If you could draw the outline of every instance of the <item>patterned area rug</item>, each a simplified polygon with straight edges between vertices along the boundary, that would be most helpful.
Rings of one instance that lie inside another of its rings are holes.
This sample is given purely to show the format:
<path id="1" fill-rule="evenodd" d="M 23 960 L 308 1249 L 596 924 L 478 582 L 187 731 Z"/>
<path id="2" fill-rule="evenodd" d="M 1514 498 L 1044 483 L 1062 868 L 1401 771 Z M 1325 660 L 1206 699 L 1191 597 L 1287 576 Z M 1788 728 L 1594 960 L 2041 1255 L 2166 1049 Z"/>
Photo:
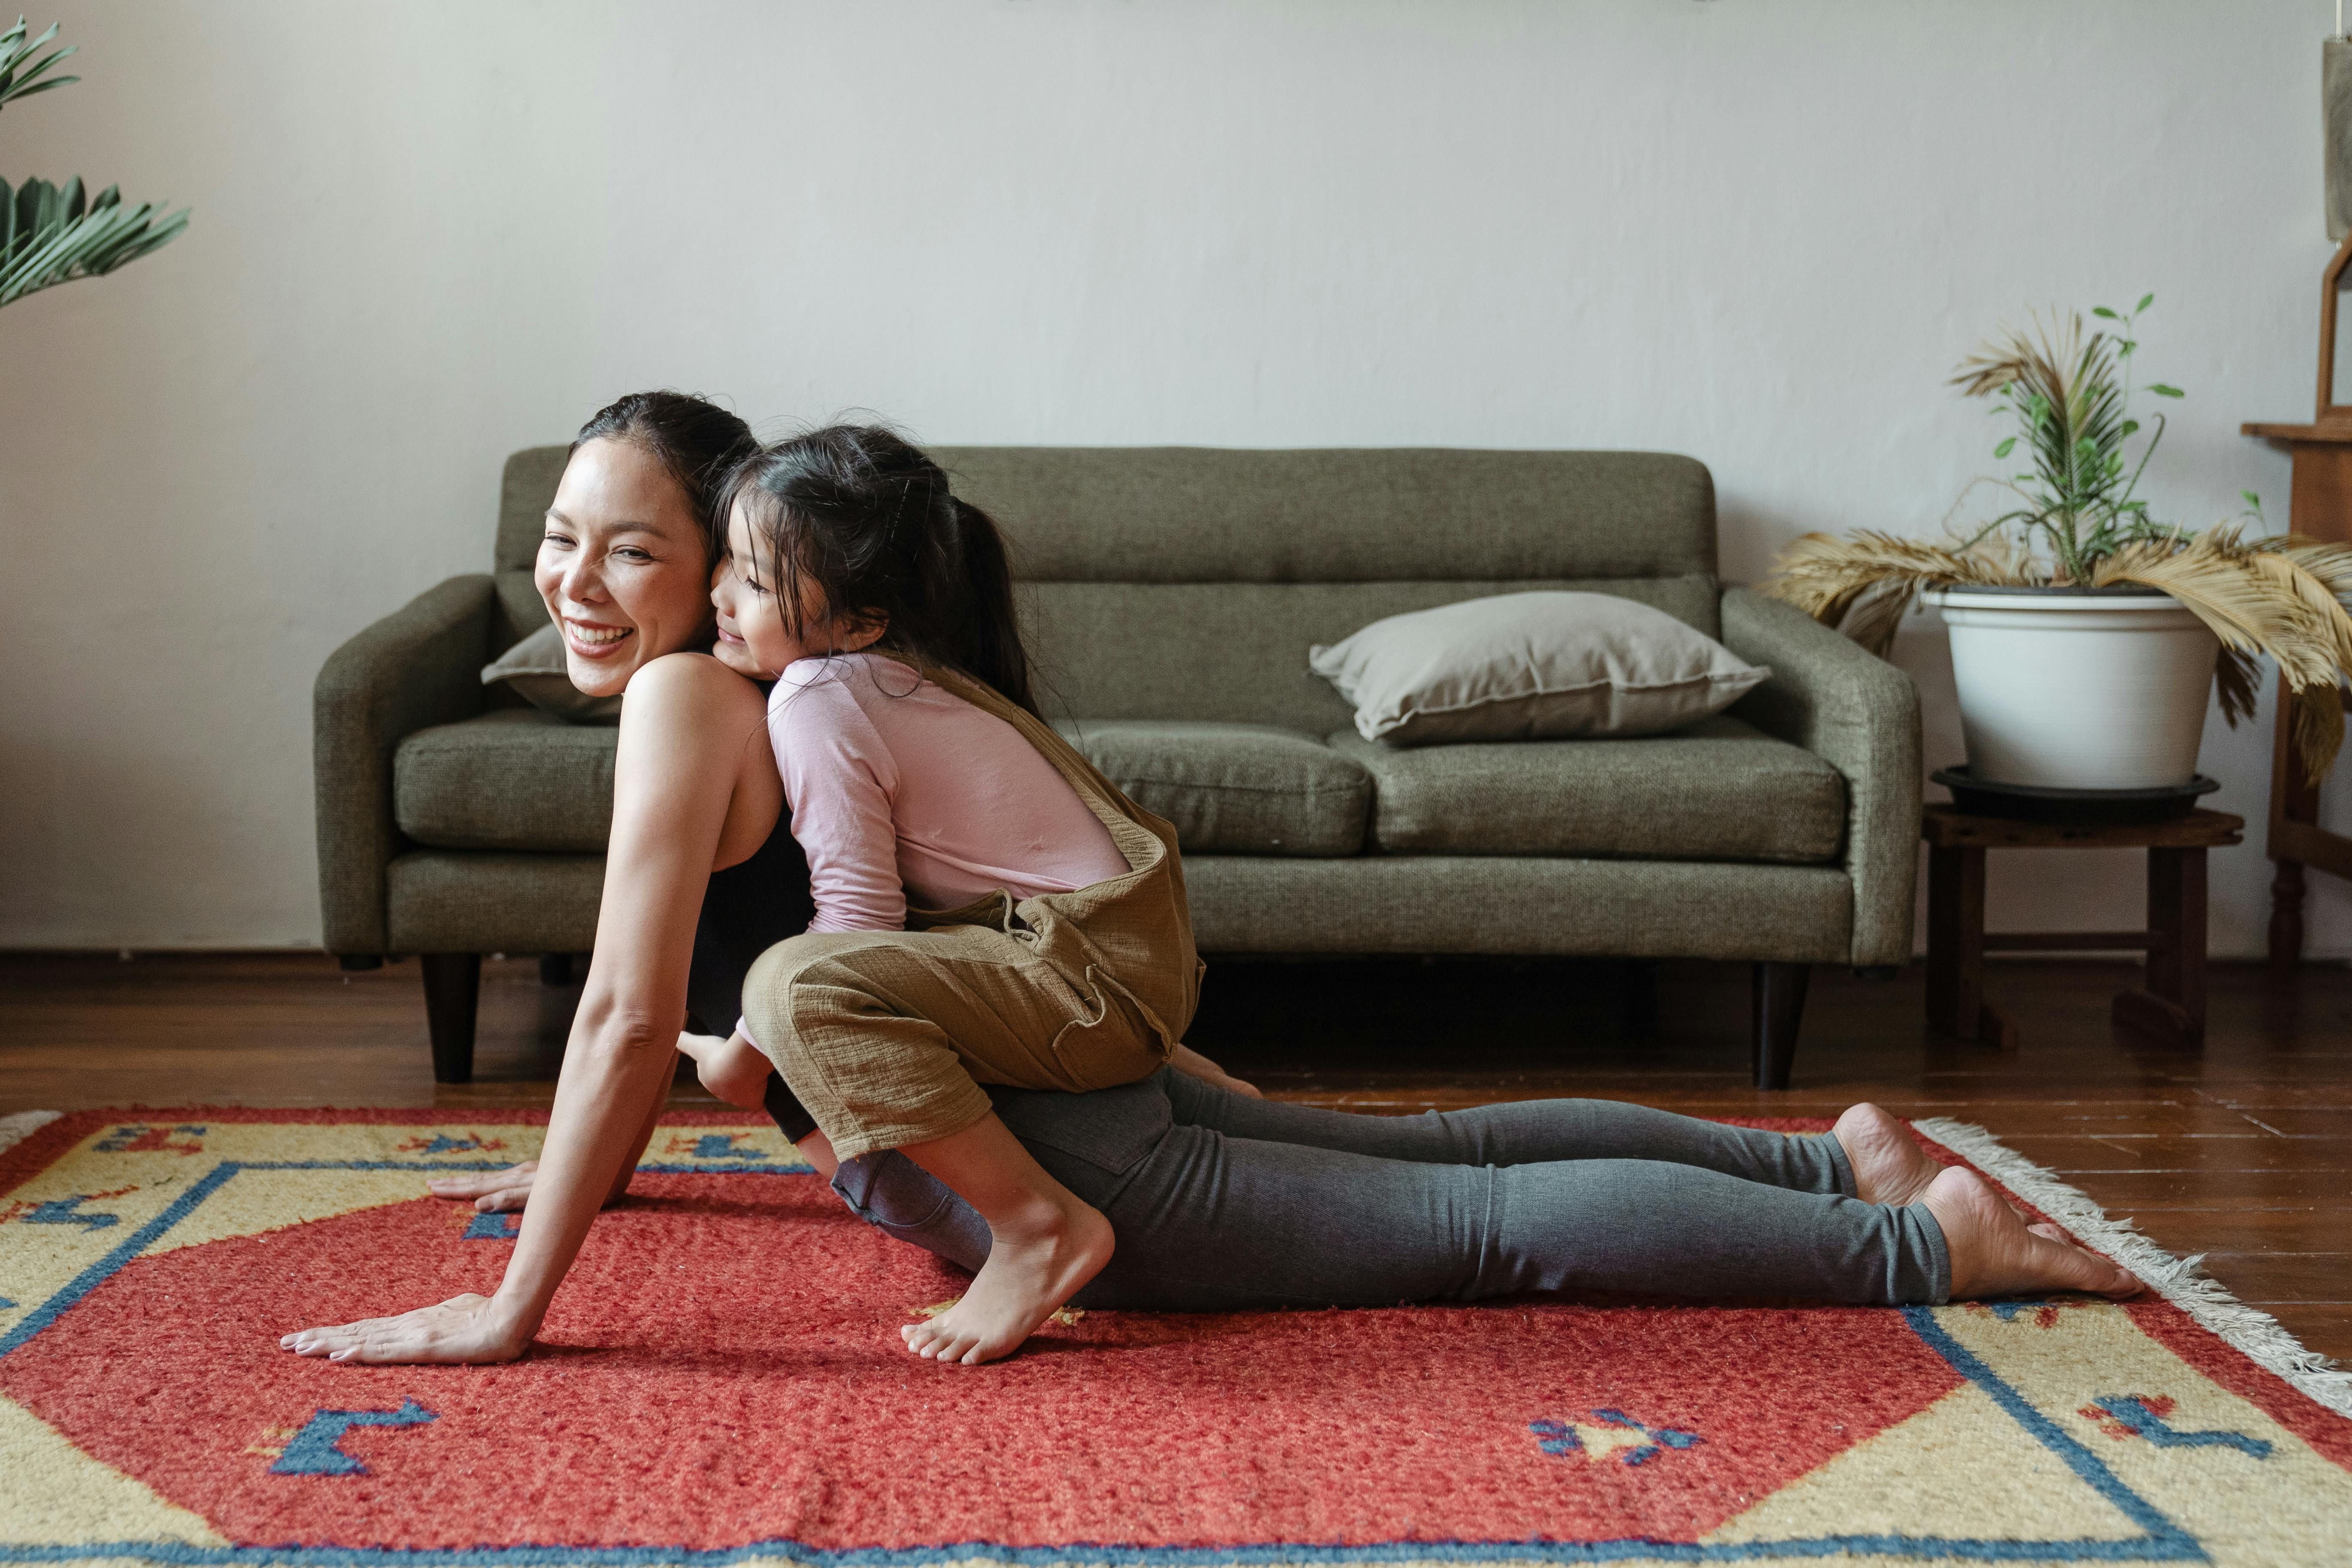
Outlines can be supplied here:
<path id="1" fill-rule="evenodd" d="M 1205 1316 L 1086 1313 L 994 1368 L 939 1368 L 904 1354 L 895 1327 L 961 1288 L 954 1272 L 854 1221 L 771 1127 L 734 1114 L 672 1117 L 656 1135 L 632 1202 L 602 1218 L 529 1360 L 496 1369 L 341 1367 L 278 1352 L 280 1331 L 493 1288 L 511 1245 L 512 1223 L 421 1195 L 425 1173 L 499 1167 L 537 1149 L 534 1115 L 211 1110 L 89 1113 L 0 1124 L 0 1563 L 223 1564 L 1087 1564 L 1961 1561 L 2352 1563 L 2352 1382 L 1976 1129 L 1930 1122 L 1923 1130 L 2168 1291 L 2123 1308 L 2073 1299 L 1905 1310 L 1563 1304 Z"/>

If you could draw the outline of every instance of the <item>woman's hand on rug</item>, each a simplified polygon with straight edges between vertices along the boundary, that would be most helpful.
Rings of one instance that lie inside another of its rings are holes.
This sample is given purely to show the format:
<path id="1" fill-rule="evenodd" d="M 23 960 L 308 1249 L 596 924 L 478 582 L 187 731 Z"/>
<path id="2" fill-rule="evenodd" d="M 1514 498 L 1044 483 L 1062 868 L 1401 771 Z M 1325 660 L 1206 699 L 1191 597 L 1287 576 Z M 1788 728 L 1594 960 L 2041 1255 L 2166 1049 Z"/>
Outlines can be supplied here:
<path id="1" fill-rule="evenodd" d="M 430 1179 L 426 1184 L 433 1196 L 453 1200 L 472 1202 L 478 1213 L 521 1212 L 530 1192 L 538 1163 L 530 1159 L 501 1171 L 461 1174 Z"/>
<path id="2" fill-rule="evenodd" d="M 478 1213 L 522 1212 L 531 1191 L 539 1162 L 530 1159 L 497 1172 L 466 1173 L 427 1180 L 428 1190 L 436 1198 L 471 1202 Z M 618 1203 L 627 1191 L 625 1182 L 607 1195 L 605 1207 Z M 634 1174 L 634 1161 L 628 1173 Z"/>
<path id="3" fill-rule="evenodd" d="M 486 1364 L 518 1359 L 530 1343 L 530 1331 L 519 1323 L 491 1298 L 469 1293 L 393 1317 L 370 1319 L 339 1326 L 312 1328 L 282 1336 L 280 1346 L 300 1355 L 362 1363 Z"/>

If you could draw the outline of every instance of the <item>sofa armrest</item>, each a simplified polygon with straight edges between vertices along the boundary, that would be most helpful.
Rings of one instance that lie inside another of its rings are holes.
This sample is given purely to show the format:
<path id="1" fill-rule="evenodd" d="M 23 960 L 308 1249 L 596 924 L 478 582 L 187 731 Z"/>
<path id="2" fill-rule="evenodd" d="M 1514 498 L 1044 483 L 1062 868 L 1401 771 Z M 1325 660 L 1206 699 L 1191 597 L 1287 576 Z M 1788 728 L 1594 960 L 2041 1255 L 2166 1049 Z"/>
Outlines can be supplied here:
<path id="1" fill-rule="evenodd" d="M 417 730 L 473 716 L 487 705 L 479 671 L 488 661 L 495 595 L 490 575 L 473 574 L 449 579 L 352 637 L 329 657 L 314 686 L 314 779 L 318 858 L 324 947 L 341 955 L 383 954 L 387 947 L 386 868 L 402 844 L 394 818 L 392 757 L 401 740 Z"/>
<path id="2" fill-rule="evenodd" d="M 1853 888 L 1853 964 L 1899 964 L 1909 960 L 1921 807 L 1921 730 L 1917 690 L 1908 675 L 1793 607 L 1749 589 L 1732 587 L 1720 601 L 1723 641 L 1743 659 L 1772 667 L 1774 678 L 1735 705 L 1733 715 L 1823 758 L 1844 775 L 1847 792 L 1846 865 Z"/>

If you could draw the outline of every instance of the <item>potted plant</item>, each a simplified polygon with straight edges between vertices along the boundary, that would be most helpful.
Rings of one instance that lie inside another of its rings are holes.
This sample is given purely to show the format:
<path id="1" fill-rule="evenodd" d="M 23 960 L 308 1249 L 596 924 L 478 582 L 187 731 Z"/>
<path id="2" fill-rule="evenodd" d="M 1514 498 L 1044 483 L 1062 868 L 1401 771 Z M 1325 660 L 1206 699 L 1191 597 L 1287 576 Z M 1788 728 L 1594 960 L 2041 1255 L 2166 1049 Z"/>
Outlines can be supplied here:
<path id="1" fill-rule="evenodd" d="M 176 237 L 187 226 L 189 210 L 167 214 L 162 202 L 124 206 L 114 185 L 91 197 L 78 175 L 60 187 L 40 179 L 27 179 L 14 191 L 0 179 L 0 307 L 43 289 L 79 279 L 103 275 L 154 251 Z M 23 16 L 0 36 L 0 104 L 74 83 L 79 78 L 47 74 L 77 50 L 69 46 L 36 58 L 58 33 L 56 25 L 30 42 Z"/>
<path id="2" fill-rule="evenodd" d="M 2095 309 L 2102 327 L 2088 331 L 2079 313 L 2003 334 L 1965 361 L 1952 381 L 1966 395 L 1988 397 L 2014 427 L 1992 450 L 1997 459 L 2024 449 L 2027 471 L 1974 481 L 1953 508 L 1954 518 L 1981 487 L 2004 496 L 1998 513 L 1933 543 L 1874 531 L 1802 536 L 1780 554 L 1766 589 L 1883 655 L 1905 616 L 1924 593 L 1948 623 L 1972 783 L 2105 791 L 2187 786 L 2193 778 L 2208 693 L 2218 680 L 2222 716 L 2232 725 L 2255 710 L 2258 656 L 2274 659 L 2293 693 L 2294 744 L 2314 780 L 2332 763 L 2345 731 L 2338 684 L 2352 668 L 2352 549 L 2289 535 L 2261 537 L 2259 499 L 2246 491 L 2250 511 L 2200 532 L 2155 521 L 2137 488 L 2165 428 L 2161 415 L 2147 427 L 2130 415 L 2136 321 L 2154 300 L 2147 296 L 2130 312 Z M 2158 384 L 2140 390 L 2178 399 L 2179 389 Z"/>

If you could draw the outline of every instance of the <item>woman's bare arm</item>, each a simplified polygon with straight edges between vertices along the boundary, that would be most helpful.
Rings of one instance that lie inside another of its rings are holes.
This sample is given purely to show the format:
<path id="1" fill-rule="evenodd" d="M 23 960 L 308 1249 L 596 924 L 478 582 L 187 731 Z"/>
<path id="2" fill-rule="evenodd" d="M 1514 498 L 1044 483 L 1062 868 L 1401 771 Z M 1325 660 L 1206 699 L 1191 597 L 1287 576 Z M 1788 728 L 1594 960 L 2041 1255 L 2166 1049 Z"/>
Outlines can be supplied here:
<path id="1" fill-rule="evenodd" d="M 671 655 L 649 663 L 630 680 L 615 766 L 614 810 L 595 946 L 514 1253 L 495 1296 L 468 1295 L 399 1315 L 289 1334 L 280 1343 L 301 1353 L 356 1362 L 499 1362 L 518 1357 L 530 1342 L 607 1195 L 626 1177 L 625 1163 L 673 1077 L 697 919 L 710 871 L 749 857 L 772 831 L 782 800 L 755 687 L 704 655 Z"/>

